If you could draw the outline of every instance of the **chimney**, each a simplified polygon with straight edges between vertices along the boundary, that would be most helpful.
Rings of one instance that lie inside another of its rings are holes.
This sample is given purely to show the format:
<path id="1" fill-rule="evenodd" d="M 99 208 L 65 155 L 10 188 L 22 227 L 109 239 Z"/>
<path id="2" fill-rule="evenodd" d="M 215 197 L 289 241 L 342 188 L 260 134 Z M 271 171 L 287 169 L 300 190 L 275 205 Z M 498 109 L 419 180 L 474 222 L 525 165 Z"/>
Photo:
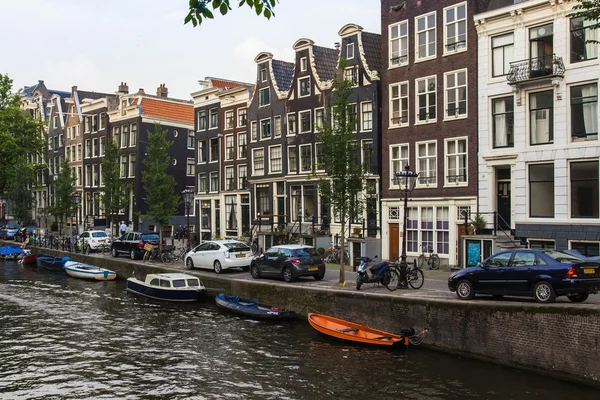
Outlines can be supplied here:
<path id="1" fill-rule="evenodd" d="M 77 91 L 78 87 L 76 86 L 72 86 L 72 94 L 73 94 Z"/>
<path id="2" fill-rule="evenodd" d="M 129 92 L 128 86 L 127 83 L 121 82 L 122 83 L 118 86 L 118 90 L 117 93 L 120 94 L 128 94 Z"/>
<path id="3" fill-rule="evenodd" d="M 338 42 L 336 42 L 334 43 L 335 49 L 339 51 L 340 49 L 340 43 Z"/>
<path id="4" fill-rule="evenodd" d="M 137 94 L 143 94 L 141 95 L 145 94 L 145 92 L 143 88 L 139 88 Z"/>
<path id="5" fill-rule="evenodd" d="M 164 97 L 164 98 L 168 97 L 168 90 L 164 83 L 162 85 L 161 83 L 157 89 L 156 95 L 159 97 Z"/>

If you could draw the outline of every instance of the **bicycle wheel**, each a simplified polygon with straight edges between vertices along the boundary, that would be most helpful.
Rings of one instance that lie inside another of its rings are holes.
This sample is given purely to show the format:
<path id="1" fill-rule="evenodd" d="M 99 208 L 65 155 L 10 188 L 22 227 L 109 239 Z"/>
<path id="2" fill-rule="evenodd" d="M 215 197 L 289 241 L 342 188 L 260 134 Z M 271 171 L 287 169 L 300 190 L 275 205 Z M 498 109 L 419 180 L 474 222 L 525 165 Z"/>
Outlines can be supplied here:
<path id="1" fill-rule="evenodd" d="M 146 251 L 143 256 L 142 261 L 146 262 L 149 261 L 150 256 L 150 252 L 148 251 Z"/>
<path id="2" fill-rule="evenodd" d="M 440 267 L 440 260 L 438 255 L 436 254 L 432 254 L 430 260 L 430 268 L 433 270 L 438 270 Z"/>
<path id="3" fill-rule="evenodd" d="M 171 252 L 166 252 L 164 253 L 163 253 L 161 258 L 163 263 L 167 264 L 171 264 L 174 263 L 175 259 L 175 257 L 173 253 Z"/>
<path id="4" fill-rule="evenodd" d="M 111 247 L 105 244 L 101 246 L 101 251 L 103 256 L 106 256 L 111 254 Z"/>
<path id="5" fill-rule="evenodd" d="M 395 291 L 398 287 L 400 283 L 401 279 L 400 278 L 400 272 L 395 268 L 391 268 L 385 273 L 388 275 L 384 280 L 384 282 L 383 282 L 387 289 L 391 291 Z"/>
<path id="6" fill-rule="evenodd" d="M 426 260 L 425 255 L 421 254 L 418 258 L 417 263 L 418 268 L 421 269 L 425 266 L 426 262 Z"/>
<path id="7" fill-rule="evenodd" d="M 419 289 L 423 286 L 424 282 L 424 274 L 422 270 L 418 269 L 413 269 L 408 272 L 407 277 L 408 283 L 412 289 Z"/>

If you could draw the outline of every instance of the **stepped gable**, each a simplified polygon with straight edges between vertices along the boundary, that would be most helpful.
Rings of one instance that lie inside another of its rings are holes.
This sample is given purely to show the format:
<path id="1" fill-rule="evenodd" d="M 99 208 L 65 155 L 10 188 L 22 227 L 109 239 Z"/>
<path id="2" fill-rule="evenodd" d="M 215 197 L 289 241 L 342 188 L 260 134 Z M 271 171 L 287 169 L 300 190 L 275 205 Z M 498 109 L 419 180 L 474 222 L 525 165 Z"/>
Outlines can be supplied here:
<path id="1" fill-rule="evenodd" d="M 334 79 L 336 71 L 338 59 L 338 50 L 313 45 L 312 48 L 316 69 L 319 77 L 322 82 L 327 81 Z"/>
<path id="2" fill-rule="evenodd" d="M 288 91 L 291 87 L 292 82 L 294 73 L 295 64 L 293 63 L 273 59 L 271 63 L 273 75 L 276 81 L 277 87 L 280 91 L 284 92 Z"/>
<path id="3" fill-rule="evenodd" d="M 362 43 L 366 61 L 369 69 L 372 71 L 376 71 L 380 72 L 382 67 L 381 50 L 381 36 L 382 35 L 368 32 L 362 32 Z"/>

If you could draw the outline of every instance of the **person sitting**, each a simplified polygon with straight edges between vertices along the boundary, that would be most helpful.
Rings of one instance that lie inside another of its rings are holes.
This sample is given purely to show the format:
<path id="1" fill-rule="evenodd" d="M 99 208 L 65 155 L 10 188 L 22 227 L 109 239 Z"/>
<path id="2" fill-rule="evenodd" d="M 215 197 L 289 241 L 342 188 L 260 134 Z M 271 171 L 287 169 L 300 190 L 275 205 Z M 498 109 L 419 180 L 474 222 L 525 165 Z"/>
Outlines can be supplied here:
<path id="1" fill-rule="evenodd" d="M 25 237 L 24 241 L 20 247 L 23 251 L 24 250 L 29 242 L 29 232 L 27 231 L 25 231 L 24 236 Z"/>

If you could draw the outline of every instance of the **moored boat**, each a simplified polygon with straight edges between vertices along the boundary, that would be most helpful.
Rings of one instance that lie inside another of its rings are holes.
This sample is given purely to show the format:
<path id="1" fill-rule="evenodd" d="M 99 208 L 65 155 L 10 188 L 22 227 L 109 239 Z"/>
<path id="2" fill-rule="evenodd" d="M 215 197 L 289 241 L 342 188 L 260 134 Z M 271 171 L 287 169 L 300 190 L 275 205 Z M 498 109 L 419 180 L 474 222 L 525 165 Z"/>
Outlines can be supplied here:
<path id="1" fill-rule="evenodd" d="M 27 264 L 35 264 L 38 256 L 41 256 L 41 254 L 27 254 L 29 255 L 24 255 L 22 259 L 22 263 Z"/>
<path id="2" fill-rule="evenodd" d="M 257 301 L 241 298 L 238 296 L 227 296 L 220 292 L 215 298 L 216 304 L 220 307 L 232 312 L 243 315 L 257 318 L 273 320 L 283 320 L 295 318 L 295 312 L 285 309 L 266 304 L 255 302 Z"/>
<path id="3" fill-rule="evenodd" d="M 162 274 L 147 274 L 145 280 L 140 280 L 134 277 L 127 278 L 126 289 L 129 292 L 160 300 L 183 302 L 197 301 L 206 294 L 206 289 L 197 276 L 181 273 L 164 273 Z"/>
<path id="4" fill-rule="evenodd" d="M 408 345 L 409 343 L 418 344 L 422 342 L 425 331 L 416 334 L 414 328 L 402 328 L 400 334 L 395 334 L 372 328 L 367 326 L 320 314 L 312 313 L 308 313 L 308 320 L 311 326 L 319 332 L 334 338 L 359 343 L 383 346 Z"/>
<path id="5" fill-rule="evenodd" d="M 116 279 L 117 275 L 116 272 L 89 264 L 73 261 L 70 260 L 64 263 L 64 268 L 68 275 L 76 278 L 96 280 L 105 281 L 112 280 Z"/>
<path id="6" fill-rule="evenodd" d="M 16 246 L 0 246 L 0 259 L 10 260 L 14 260 L 16 259 L 23 254 L 23 250 L 20 247 Z"/>
<path id="7" fill-rule="evenodd" d="M 68 257 L 63 257 L 47 256 L 37 256 L 36 263 L 38 267 L 54 271 L 59 271 L 64 270 L 64 263 L 71 259 Z"/>

